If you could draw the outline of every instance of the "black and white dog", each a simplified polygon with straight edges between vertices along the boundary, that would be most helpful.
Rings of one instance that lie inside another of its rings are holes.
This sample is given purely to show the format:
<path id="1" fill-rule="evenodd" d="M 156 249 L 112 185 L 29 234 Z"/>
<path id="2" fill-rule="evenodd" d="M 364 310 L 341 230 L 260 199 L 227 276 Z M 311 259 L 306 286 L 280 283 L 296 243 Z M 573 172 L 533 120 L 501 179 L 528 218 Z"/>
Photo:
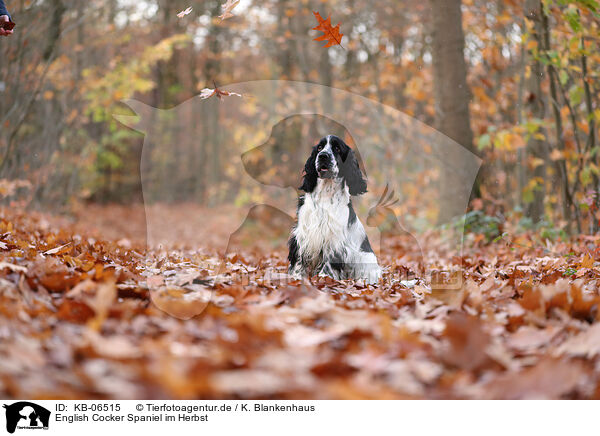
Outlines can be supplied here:
<path id="1" fill-rule="evenodd" d="M 328 135 L 313 147 L 312 153 L 305 165 L 303 183 L 300 189 L 306 193 L 299 197 L 297 219 L 289 240 L 289 272 L 294 278 L 309 277 L 315 275 L 328 276 L 338 280 L 345 279 L 361 279 L 369 283 L 377 283 L 382 273 L 363 226 L 357 217 L 352 205 L 351 196 L 367 193 L 367 185 L 353 151 L 343 140 L 333 135 Z"/>

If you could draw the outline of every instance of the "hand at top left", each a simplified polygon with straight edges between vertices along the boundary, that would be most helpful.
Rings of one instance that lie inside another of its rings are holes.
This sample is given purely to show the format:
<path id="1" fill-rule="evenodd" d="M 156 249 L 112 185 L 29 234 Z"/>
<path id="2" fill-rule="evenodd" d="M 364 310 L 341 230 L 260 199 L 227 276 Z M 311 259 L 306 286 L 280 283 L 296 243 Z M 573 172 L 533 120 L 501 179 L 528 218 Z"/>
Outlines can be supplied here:
<path id="1" fill-rule="evenodd" d="M 6 23 L 8 23 L 10 20 L 8 16 L 6 15 L 1 15 L 0 18 L 0 36 L 9 36 L 13 34 L 13 30 L 7 30 L 3 28 L 3 24 Z"/>

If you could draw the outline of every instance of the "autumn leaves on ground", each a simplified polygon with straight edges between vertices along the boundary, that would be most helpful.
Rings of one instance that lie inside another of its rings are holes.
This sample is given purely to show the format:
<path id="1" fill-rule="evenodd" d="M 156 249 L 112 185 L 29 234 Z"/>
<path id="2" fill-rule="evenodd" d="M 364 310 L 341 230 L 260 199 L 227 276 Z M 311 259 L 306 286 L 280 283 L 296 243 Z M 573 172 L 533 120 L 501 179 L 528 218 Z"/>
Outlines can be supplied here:
<path id="1" fill-rule="evenodd" d="M 3 398 L 196 398 L 375 399 L 410 398 L 599 398 L 600 388 L 597 368 L 600 349 L 600 329 L 595 323 L 599 301 L 597 237 L 581 237 L 571 242 L 542 243 L 537 237 L 505 227 L 504 237 L 491 242 L 476 234 L 466 234 L 463 256 L 448 251 L 439 235 L 430 234 L 423 267 L 439 267 L 440 254 L 447 255 L 450 263 L 463 269 L 463 287 L 445 292 L 442 284 L 400 282 L 401 273 L 419 268 L 410 254 L 409 240 L 397 239 L 384 247 L 379 259 L 386 268 L 386 278 L 380 285 L 365 287 L 350 281 L 317 280 L 285 283 L 286 252 L 249 248 L 229 257 L 221 276 L 217 276 L 220 261 L 208 245 L 187 242 L 196 248 L 143 248 L 143 208 L 108 207 L 67 218 L 3 208 L 0 217 L 0 392 Z M 198 241 L 220 227 L 207 222 L 206 229 L 196 229 Z M 129 236 L 115 224 L 129 216 Z M 212 220 L 220 224 L 225 217 L 212 214 Z M 240 281 L 240 271 L 253 273 Z"/>

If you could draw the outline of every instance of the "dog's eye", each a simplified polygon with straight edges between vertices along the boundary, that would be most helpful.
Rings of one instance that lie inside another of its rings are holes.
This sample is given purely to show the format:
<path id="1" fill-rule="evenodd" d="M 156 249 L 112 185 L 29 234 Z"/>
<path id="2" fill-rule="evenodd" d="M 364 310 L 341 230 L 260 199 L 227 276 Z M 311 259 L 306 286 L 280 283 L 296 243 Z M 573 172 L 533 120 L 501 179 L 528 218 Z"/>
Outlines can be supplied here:
<path id="1" fill-rule="evenodd" d="M 340 152 L 340 148 L 339 145 L 335 144 L 333 148 L 334 152 L 338 153 Z"/>
<path id="2" fill-rule="evenodd" d="M 321 144 L 320 143 L 317 147 L 317 151 L 321 151 L 323 149 L 323 145 Z"/>

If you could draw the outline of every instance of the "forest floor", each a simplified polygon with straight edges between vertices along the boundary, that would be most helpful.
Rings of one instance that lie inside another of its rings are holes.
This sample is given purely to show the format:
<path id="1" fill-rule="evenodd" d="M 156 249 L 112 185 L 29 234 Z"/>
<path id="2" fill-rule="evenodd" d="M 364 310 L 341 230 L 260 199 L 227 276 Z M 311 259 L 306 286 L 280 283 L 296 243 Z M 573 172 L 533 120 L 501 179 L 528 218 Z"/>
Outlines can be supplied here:
<path id="1" fill-rule="evenodd" d="M 74 219 L 8 209 L 0 211 L 0 397 L 38 399 L 246 398 L 325 399 L 480 398 L 600 398 L 600 324 L 598 320 L 600 270 L 598 237 L 581 236 L 568 242 L 543 243 L 527 233 L 511 234 L 491 244 L 482 235 L 469 235 L 462 254 L 450 256 L 448 262 L 462 270 L 462 286 L 452 291 L 423 279 L 408 284 L 395 277 L 416 267 L 407 240 L 399 238 L 382 247 L 379 262 L 386 266 L 385 280 L 378 286 L 329 279 L 286 281 L 286 252 L 268 247 L 243 247 L 224 261 L 210 248 L 226 220 L 239 223 L 231 210 L 207 219 L 201 228 L 186 229 L 168 225 L 171 208 L 163 207 L 165 239 L 174 243 L 146 248 L 144 206 L 85 206 L 74 211 Z M 443 244 L 433 233 L 425 250 L 424 268 L 438 267 Z M 201 213 L 190 206 L 184 213 Z"/>

